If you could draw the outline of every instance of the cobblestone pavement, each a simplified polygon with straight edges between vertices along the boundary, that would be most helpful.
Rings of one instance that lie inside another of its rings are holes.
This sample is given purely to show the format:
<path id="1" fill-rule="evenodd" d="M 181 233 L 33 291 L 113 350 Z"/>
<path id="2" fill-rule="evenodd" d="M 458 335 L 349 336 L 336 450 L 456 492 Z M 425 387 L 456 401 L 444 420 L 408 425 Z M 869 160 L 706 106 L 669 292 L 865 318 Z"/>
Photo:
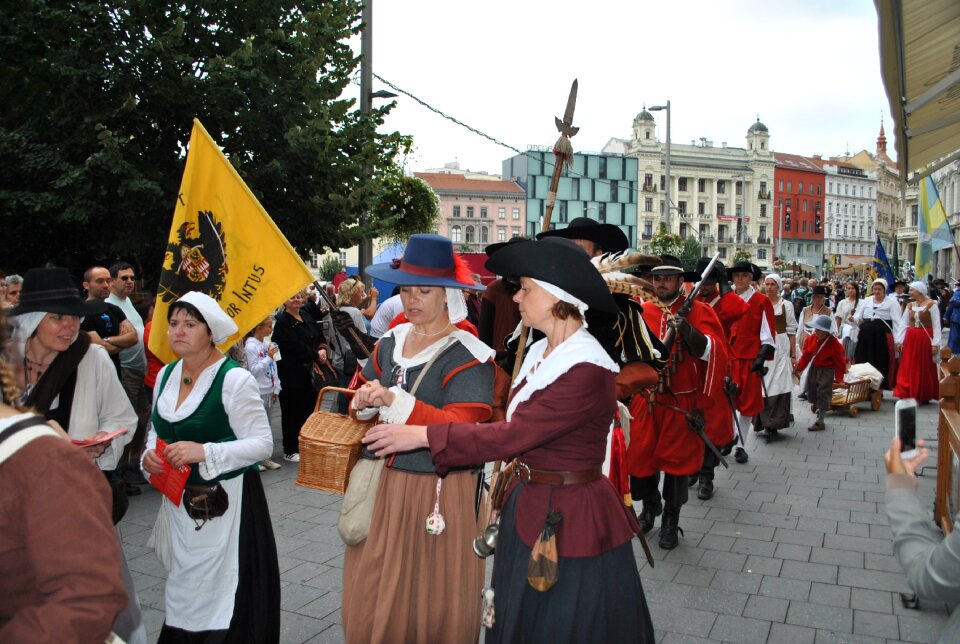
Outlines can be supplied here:
<path id="1" fill-rule="evenodd" d="M 903 608 L 898 593 L 910 591 L 892 551 L 892 542 L 884 510 L 883 455 L 893 433 L 893 401 L 887 398 L 876 413 L 865 402 L 857 419 L 838 413 L 828 413 L 826 432 L 807 432 L 813 418 L 806 403 L 794 400 L 795 426 L 771 443 L 749 438 L 750 462 L 717 469 L 715 498 L 702 503 L 693 492 L 679 522 L 685 533 L 678 548 L 668 553 L 656 547 L 656 528 L 650 538 L 656 566 L 648 567 L 636 543 L 635 552 L 659 642 L 810 642 L 933 642 L 948 616 L 948 606 L 923 600 L 919 611 Z M 282 592 L 282 642 L 342 642 L 340 610 L 343 547 L 335 530 L 340 497 L 295 487 L 295 467 L 285 462 L 282 469 L 262 473 L 279 550 Z M 126 554 L 140 596 L 151 641 L 155 641 L 163 620 L 163 569 L 147 545 L 159 502 L 159 492 L 145 488 L 142 496 L 132 498 L 130 510 L 120 525 Z M 920 407 L 918 437 L 936 439 L 937 406 L 930 404 Z M 920 480 L 921 499 L 932 509 L 936 459 L 934 453 Z"/>

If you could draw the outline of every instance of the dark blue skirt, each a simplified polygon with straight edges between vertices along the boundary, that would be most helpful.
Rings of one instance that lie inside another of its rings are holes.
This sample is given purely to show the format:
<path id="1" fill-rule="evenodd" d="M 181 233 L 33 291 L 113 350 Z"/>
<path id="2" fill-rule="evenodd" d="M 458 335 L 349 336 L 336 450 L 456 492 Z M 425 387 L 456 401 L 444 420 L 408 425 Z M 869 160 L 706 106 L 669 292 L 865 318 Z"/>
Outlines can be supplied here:
<path id="1" fill-rule="evenodd" d="M 527 572 L 530 550 L 520 539 L 515 526 L 516 501 L 521 488 L 517 487 L 505 505 L 495 557 L 492 583 L 495 591 L 495 624 L 486 634 L 486 643 L 548 642 L 552 644 L 577 643 L 652 643 L 656 640 L 632 548 L 631 541 L 598 556 L 579 558 L 559 558 L 559 581 L 546 592 L 537 591 L 527 583 Z"/>

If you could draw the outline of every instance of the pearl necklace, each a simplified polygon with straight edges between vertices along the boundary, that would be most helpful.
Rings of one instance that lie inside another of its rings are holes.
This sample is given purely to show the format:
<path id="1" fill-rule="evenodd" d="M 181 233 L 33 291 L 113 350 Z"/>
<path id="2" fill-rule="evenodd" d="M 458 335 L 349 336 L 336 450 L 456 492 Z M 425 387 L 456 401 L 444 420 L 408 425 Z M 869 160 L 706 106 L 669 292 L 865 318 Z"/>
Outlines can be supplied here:
<path id="1" fill-rule="evenodd" d="M 448 324 L 438 331 L 434 333 L 426 333 L 418 331 L 414 328 L 412 329 L 412 333 L 420 336 L 427 337 L 434 337 L 439 335 L 447 330 L 451 326 L 449 322 Z"/>

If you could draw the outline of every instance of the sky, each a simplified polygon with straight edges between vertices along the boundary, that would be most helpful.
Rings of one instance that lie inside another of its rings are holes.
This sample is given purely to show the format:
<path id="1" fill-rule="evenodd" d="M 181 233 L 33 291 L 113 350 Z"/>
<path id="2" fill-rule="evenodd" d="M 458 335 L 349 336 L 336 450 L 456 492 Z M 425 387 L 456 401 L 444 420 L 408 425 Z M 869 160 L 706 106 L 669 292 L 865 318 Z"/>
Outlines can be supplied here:
<path id="1" fill-rule="evenodd" d="M 671 140 L 687 144 L 701 138 L 744 148 L 746 131 L 758 117 L 770 130 L 772 150 L 797 154 L 829 156 L 874 149 L 883 114 L 890 156 L 895 156 L 893 129 L 880 72 L 876 11 L 872 0 L 592 0 L 585 2 L 526 0 L 490 0 L 474 3 L 451 0 L 373 0 L 373 72 L 444 112 L 523 151 L 530 145 L 552 145 L 558 136 L 553 116 L 562 117 L 572 79 L 580 80 L 574 124 L 582 129 L 572 141 L 576 152 L 599 151 L 611 137 L 630 138 L 633 120 L 643 107 L 671 101 Z M 403 95 L 381 129 L 413 135 L 414 151 L 406 160 L 407 171 L 423 171 L 456 160 L 463 169 L 500 174 L 502 161 L 515 153 L 442 118 Z M 658 138 L 665 139 L 665 112 L 657 112 Z M 390 89 L 375 79 L 372 90 Z"/>

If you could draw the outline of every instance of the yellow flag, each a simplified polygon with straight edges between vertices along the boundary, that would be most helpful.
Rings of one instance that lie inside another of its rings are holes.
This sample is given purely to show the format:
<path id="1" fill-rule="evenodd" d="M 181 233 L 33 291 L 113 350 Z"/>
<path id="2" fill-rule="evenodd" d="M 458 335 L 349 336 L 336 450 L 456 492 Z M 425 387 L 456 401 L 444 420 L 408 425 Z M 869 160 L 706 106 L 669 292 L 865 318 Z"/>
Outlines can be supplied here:
<path id="1" fill-rule="evenodd" d="M 315 279 L 199 121 L 194 119 L 188 154 L 163 263 L 148 347 L 161 361 L 170 362 L 176 358 L 169 346 L 167 335 L 167 311 L 171 303 L 188 291 L 200 291 L 216 299 L 238 326 L 239 332 L 220 345 L 221 350 L 230 347 L 292 295 Z"/>

